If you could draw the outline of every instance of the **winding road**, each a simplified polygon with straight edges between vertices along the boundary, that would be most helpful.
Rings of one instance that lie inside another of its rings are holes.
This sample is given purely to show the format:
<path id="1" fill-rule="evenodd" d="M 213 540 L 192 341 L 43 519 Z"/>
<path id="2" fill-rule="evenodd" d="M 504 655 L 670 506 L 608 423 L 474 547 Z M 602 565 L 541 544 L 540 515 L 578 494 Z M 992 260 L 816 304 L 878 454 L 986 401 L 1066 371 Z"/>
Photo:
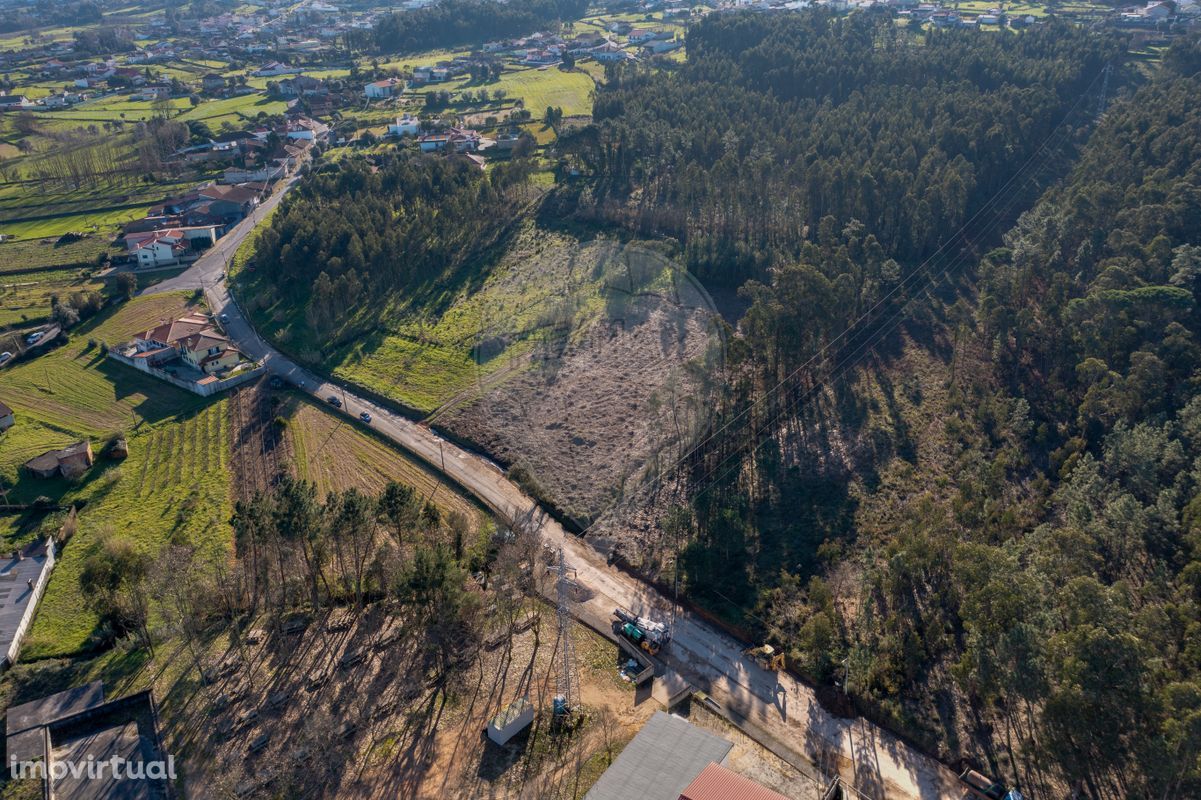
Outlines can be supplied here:
<path id="1" fill-rule="evenodd" d="M 846 786 L 854 787 L 860 796 L 874 799 L 957 800 L 964 794 L 954 774 L 942 764 L 912 748 L 892 734 L 862 719 L 846 720 L 833 717 L 817 701 L 812 689 L 785 673 L 768 672 L 743 655 L 743 646 L 690 612 L 676 609 L 672 640 L 658 659 L 710 696 L 729 720 L 812 774 L 816 765 L 828 775 L 837 770 Z M 567 533 L 491 461 L 464 450 L 421 425 L 358 396 L 353 389 L 318 378 L 266 343 L 230 296 L 223 277 L 230 258 L 249 233 L 283 197 L 293 177 L 182 274 L 147 289 L 148 293 L 202 288 L 212 311 L 221 316 L 226 333 L 245 353 L 264 362 L 269 371 L 323 401 L 332 395 L 344 401 L 340 412 L 353 418 L 367 410 L 377 431 L 466 489 L 506 523 L 534 531 L 546 545 L 562 549 L 581 590 L 577 612 L 604 628 L 614 607 L 621 606 L 661 619 L 672 615 L 672 602 L 639 580 L 609 565 L 584 541 Z"/>

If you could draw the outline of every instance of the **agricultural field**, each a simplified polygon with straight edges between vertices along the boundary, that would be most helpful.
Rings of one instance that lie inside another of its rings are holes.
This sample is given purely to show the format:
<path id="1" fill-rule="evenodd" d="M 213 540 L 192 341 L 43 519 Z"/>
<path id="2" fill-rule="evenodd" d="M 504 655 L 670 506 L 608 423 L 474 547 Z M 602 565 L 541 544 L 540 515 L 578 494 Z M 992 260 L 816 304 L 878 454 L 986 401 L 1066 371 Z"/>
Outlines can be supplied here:
<path id="1" fill-rule="evenodd" d="M 78 575 L 91 543 L 108 530 L 119 531 L 150 552 L 172 538 L 209 549 L 228 548 L 230 504 L 225 399 L 205 400 L 103 358 L 98 342 L 117 342 L 187 309 L 190 297 L 170 294 L 137 299 L 107 310 L 75 329 L 69 342 L 33 360 L 0 372 L 0 398 L 14 409 L 18 423 L 4 434 L 0 451 L 0 475 L 13 502 L 29 502 L 42 495 L 56 502 L 82 504 L 77 535 L 65 548 L 22 655 L 29 658 L 71 654 L 87 648 L 95 620 L 78 591 Z M 127 434 L 130 456 L 119 463 L 97 453 L 97 462 L 80 481 L 34 479 L 19 469 L 30 456 L 88 437 L 98 452 L 113 431 Z"/>
<path id="2" fill-rule="evenodd" d="M 0 272 L 0 329 L 44 322 L 49 319 L 52 297 L 63 297 L 73 292 L 88 291 L 100 291 L 104 286 L 104 280 L 82 276 L 77 270 L 57 270 L 49 272 L 24 274 L 6 277 Z"/>
<path id="3" fill-rule="evenodd" d="M 484 522 L 484 512 L 434 473 L 384 440 L 360 428 L 359 424 L 331 414 L 306 395 L 290 392 L 278 413 L 286 422 L 286 437 L 294 454 L 294 461 L 299 477 L 314 482 L 320 496 L 354 486 L 375 495 L 388 481 L 393 480 L 412 486 L 424 497 L 449 512 L 459 512 L 480 525 Z"/>

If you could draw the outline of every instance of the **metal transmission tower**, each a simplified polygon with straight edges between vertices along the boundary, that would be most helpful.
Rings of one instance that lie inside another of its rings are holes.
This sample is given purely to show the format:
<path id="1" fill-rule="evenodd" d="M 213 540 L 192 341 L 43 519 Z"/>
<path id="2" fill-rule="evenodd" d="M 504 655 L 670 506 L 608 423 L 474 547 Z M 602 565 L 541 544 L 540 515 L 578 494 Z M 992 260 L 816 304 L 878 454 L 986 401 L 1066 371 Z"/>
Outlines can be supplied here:
<path id="1" fill-rule="evenodd" d="M 572 619 L 570 608 L 575 588 L 575 582 L 568 578 L 568 569 L 564 550 L 560 546 L 558 554 L 558 569 L 556 586 L 557 594 L 557 612 L 560 666 L 557 687 L 557 694 L 553 701 L 553 718 L 558 721 L 565 721 L 575 712 L 578 702 L 578 681 L 575 650 L 571 635 Z"/>
<path id="2" fill-rule="evenodd" d="M 1106 106 L 1109 82 L 1112 70 L 1112 64 L 1106 64 L 1102 72 L 1102 83 L 1099 94 L 1095 116 L 1099 118 L 1104 114 Z"/>

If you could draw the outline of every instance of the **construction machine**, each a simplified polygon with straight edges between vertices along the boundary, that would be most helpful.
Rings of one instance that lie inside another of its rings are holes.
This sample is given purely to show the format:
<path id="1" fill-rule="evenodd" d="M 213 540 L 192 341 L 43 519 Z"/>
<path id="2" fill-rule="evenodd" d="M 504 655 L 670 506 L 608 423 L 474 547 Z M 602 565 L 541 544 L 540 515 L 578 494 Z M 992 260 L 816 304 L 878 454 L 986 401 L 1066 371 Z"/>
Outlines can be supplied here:
<path id="1" fill-rule="evenodd" d="M 642 649 L 653 655 L 657 654 L 663 645 L 670 641 L 670 632 L 666 625 L 630 613 L 618 608 L 613 613 L 616 618 L 613 622 L 614 633 L 623 636 Z"/>
<path id="2" fill-rule="evenodd" d="M 744 655 L 751 658 L 763 669 L 776 672 L 785 668 L 785 657 L 783 652 L 777 650 L 770 644 L 763 645 L 745 650 Z"/>

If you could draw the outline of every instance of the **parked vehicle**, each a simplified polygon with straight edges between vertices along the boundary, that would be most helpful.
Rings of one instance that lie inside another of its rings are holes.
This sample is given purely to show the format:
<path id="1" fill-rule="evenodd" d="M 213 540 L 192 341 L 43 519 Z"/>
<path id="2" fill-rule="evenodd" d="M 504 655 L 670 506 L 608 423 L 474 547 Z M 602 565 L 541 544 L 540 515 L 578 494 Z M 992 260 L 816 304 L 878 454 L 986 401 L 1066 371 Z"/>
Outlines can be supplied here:
<path id="1" fill-rule="evenodd" d="M 27 344 L 31 345 L 35 344 L 42 339 L 44 333 L 41 331 L 37 331 L 30 334 L 26 339 Z"/>
<path id="2" fill-rule="evenodd" d="M 337 408 L 341 408 L 342 404 L 341 400 L 335 395 L 331 395 L 327 397 L 327 402 L 331 405 Z"/>
<path id="3" fill-rule="evenodd" d="M 619 608 L 613 612 L 616 618 L 613 622 L 614 633 L 623 636 L 642 649 L 653 655 L 657 654 L 662 646 L 670 640 L 670 633 L 666 625 L 646 618 L 634 615 Z"/>
<path id="4" fill-rule="evenodd" d="M 359 418 L 365 423 L 371 423 L 372 417 L 369 412 L 363 411 L 365 412 L 360 413 Z"/>
<path id="5" fill-rule="evenodd" d="M 13 358 L 13 353 L 5 351 L 7 352 L 0 353 L 0 366 L 6 363 Z"/>

